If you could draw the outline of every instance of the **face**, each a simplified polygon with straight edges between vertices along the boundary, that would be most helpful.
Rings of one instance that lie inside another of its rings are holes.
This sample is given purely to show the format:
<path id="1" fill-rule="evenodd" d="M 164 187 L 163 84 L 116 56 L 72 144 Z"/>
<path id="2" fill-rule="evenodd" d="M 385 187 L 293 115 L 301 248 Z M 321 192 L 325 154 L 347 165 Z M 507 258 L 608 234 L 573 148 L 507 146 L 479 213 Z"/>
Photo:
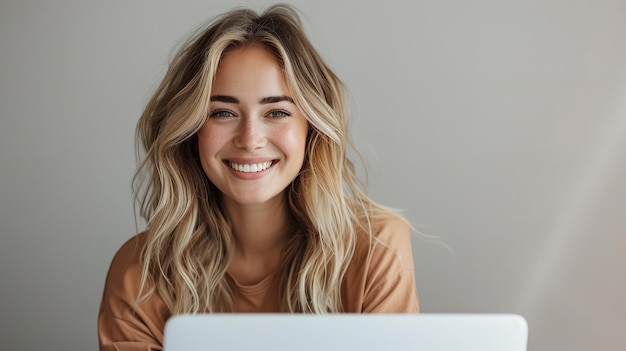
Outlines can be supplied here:
<path id="1" fill-rule="evenodd" d="M 212 87 L 209 115 L 204 125 L 198 132 L 198 143 L 200 160 L 205 173 L 211 182 L 222 192 L 224 201 L 240 205 L 259 205 L 277 201 L 300 171 L 303 163 L 308 126 L 308 122 L 291 98 L 281 69 L 274 57 L 267 49 L 257 46 L 251 46 L 232 50 L 222 57 Z"/>

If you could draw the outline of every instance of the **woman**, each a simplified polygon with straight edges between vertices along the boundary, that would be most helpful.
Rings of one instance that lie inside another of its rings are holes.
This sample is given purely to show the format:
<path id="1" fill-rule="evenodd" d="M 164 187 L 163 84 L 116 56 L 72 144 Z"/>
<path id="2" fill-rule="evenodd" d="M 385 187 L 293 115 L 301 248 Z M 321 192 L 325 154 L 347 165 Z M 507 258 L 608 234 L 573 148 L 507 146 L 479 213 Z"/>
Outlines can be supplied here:
<path id="1" fill-rule="evenodd" d="M 101 350 L 160 349 L 164 323 L 171 315 L 183 313 L 262 312 L 328 313 L 339 312 L 418 312 L 408 226 L 402 218 L 370 200 L 361 189 L 347 155 L 348 135 L 341 82 L 324 63 L 304 34 L 296 13 L 289 6 L 273 6 L 260 15 L 248 10 L 236 10 L 223 15 L 189 41 L 174 58 L 165 77 L 141 116 L 136 133 L 146 153 L 135 177 L 142 216 L 147 220 L 147 229 L 122 246 L 110 266 L 99 314 L 99 335 Z"/>

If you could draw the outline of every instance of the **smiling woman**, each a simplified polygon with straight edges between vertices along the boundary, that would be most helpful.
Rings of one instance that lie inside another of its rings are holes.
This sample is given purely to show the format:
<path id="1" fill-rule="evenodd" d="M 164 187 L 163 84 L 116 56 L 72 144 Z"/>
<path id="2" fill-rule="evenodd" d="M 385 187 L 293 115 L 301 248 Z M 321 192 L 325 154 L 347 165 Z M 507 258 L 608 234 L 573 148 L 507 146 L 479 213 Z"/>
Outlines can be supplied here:
<path id="1" fill-rule="evenodd" d="M 341 82 L 323 62 L 304 34 L 294 9 L 286 6 L 273 6 L 260 15 L 246 9 L 226 13 L 192 38 L 179 52 L 140 119 L 136 132 L 146 154 L 135 176 L 141 213 L 148 223 L 146 230 L 124 244 L 115 256 L 109 270 L 99 314 L 100 350 L 160 350 L 164 324 L 174 313 L 253 312 L 328 313 L 339 312 L 418 312 L 408 225 L 403 218 L 372 201 L 361 188 L 347 155 L 348 135 Z"/>
<path id="2" fill-rule="evenodd" d="M 240 206 L 262 204 L 266 207 L 286 207 L 278 204 L 267 206 L 274 202 L 284 202 L 285 198 L 281 194 L 298 175 L 303 165 L 308 127 L 308 122 L 291 97 L 281 69 L 271 52 L 261 46 L 253 45 L 232 50 L 223 56 L 212 87 L 209 118 L 198 132 L 200 162 L 209 180 L 220 190 L 226 209 Z M 232 223 L 239 223 L 238 219 L 232 217 Z"/>

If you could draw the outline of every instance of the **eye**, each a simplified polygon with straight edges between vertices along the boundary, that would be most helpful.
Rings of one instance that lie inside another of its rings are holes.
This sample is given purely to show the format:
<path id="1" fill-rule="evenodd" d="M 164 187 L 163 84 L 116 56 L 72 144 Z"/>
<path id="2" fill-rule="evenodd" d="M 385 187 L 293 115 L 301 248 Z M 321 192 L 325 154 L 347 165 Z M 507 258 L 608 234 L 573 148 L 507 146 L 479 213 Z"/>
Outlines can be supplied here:
<path id="1" fill-rule="evenodd" d="M 233 117 L 234 115 L 233 113 L 227 110 L 215 110 L 211 112 L 210 111 L 209 117 L 216 118 L 224 118 Z"/>
<path id="2" fill-rule="evenodd" d="M 287 117 L 291 116 L 291 112 L 290 114 L 289 112 L 284 110 L 276 109 L 277 110 L 273 110 L 268 113 L 268 117 L 276 118 L 280 118 Z"/>

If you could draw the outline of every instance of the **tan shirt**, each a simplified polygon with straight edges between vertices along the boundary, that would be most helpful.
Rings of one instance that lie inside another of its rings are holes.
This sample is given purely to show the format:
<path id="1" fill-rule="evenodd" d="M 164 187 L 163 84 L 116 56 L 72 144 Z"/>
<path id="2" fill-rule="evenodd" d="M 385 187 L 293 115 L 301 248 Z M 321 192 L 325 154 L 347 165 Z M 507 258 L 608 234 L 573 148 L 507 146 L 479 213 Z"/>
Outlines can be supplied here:
<path id="1" fill-rule="evenodd" d="M 357 242 L 356 252 L 347 270 L 342 287 L 342 296 L 345 313 L 417 313 L 419 309 L 414 277 L 414 270 L 408 225 L 399 219 L 391 218 L 375 224 L 376 236 L 388 246 L 375 245 L 370 260 L 367 260 L 367 242 Z M 135 351 L 162 350 L 164 324 L 171 315 L 161 298 L 156 293 L 136 308 L 132 307 L 137 297 L 139 288 L 141 269 L 139 257 L 146 239 L 145 234 L 139 234 L 124 244 L 113 259 L 106 281 L 98 318 L 98 332 L 101 351 Z M 240 312 L 280 312 L 277 292 L 272 275 L 251 286 L 244 286 L 231 279 L 236 310 Z"/>

